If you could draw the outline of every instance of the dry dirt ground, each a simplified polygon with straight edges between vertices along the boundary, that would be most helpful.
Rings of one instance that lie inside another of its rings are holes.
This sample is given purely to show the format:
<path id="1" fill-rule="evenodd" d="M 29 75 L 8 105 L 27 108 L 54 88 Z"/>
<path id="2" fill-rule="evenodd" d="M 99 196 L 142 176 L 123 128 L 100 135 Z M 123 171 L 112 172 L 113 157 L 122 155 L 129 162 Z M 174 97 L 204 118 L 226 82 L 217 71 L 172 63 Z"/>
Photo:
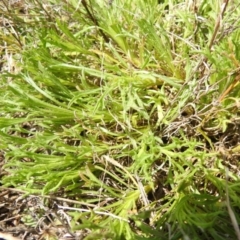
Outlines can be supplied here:
<path id="1" fill-rule="evenodd" d="M 70 220 L 71 218 L 66 211 L 59 209 L 59 206 L 70 206 L 73 204 L 64 202 L 57 197 L 52 197 L 44 198 L 37 196 L 27 196 L 21 191 L 10 188 L 0 187 L 0 240 L 12 240 L 16 239 L 27 240 L 53 240 L 57 239 L 62 240 L 78 240 L 83 239 L 87 232 L 86 231 L 76 231 L 72 232 L 70 228 Z"/>

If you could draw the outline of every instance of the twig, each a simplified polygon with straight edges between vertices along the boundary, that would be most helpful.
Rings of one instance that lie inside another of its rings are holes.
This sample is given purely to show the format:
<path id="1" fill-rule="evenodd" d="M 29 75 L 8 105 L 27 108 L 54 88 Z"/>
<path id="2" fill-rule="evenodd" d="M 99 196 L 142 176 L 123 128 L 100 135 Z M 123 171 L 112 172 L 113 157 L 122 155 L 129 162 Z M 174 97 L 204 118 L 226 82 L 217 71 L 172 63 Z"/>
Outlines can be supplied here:
<path id="1" fill-rule="evenodd" d="M 126 219 L 118 216 L 111 213 L 99 211 L 84 209 L 80 208 L 66 207 L 61 206 L 57 205 L 59 209 L 68 210 L 72 210 L 82 212 L 87 212 L 91 213 L 91 212 L 102 215 L 110 216 L 116 219 L 121 220 L 127 222 L 128 222 L 130 221 Z"/>
<path id="2" fill-rule="evenodd" d="M 224 1 L 221 6 L 221 10 L 219 14 L 214 28 L 214 32 L 210 41 L 209 46 L 210 52 L 212 48 L 212 47 L 217 35 L 217 33 L 219 29 L 222 22 L 223 17 L 227 7 L 229 0 L 224 0 Z"/>
<path id="3" fill-rule="evenodd" d="M 5 219 L 0 221 L 0 223 L 7 222 L 14 219 L 19 218 L 23 215 L 17 215 L 15 216 L 14 216 L 10 218 Z M 1 239 L 1 238 L 0 237 L 0 239 Z"/>
<path id="4" fill-rule="evenodd" d="M 109 42 L 109 38 L 107 36 L 100 27 L 98 21 L 95 17 L 91 12 L 89 9 L 88 5 L 85 0 L 82 0 L 83 7 L 84 7 L 88 15 L 91 20 L 95 25 L 97 28 L 98 26 L 98 29 L 102 36 L 106 42 Z"/>
<path id="5" fill-rule="evenodd" d="M 78 201 L 64 198 L 51 196 L 47 195 L 43 195 L 35 194 L 37 195 L 29 194 L 29 196 L 31 196 L 36 197 L 36 196 L 48 199 L 52 199 L 65 202 L 81 205 L 84 205 L 90 207 L 96 207 L 96 205 L 87 203 L 85 202 Z M 7 190 L 14 192 L 20 192 L 18 193 L 28 194 L 28 192 L 26 191 L 12 188 L 2 187 L 1 185 L 0 189 Z"/>

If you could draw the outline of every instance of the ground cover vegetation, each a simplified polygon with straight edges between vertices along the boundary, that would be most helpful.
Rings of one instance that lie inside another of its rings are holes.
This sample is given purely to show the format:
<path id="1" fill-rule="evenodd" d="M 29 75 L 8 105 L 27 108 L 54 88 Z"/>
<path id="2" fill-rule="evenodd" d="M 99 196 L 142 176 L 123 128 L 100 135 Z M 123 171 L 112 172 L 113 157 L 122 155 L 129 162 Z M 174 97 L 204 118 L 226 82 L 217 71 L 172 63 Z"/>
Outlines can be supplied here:
<path id="1" fill-rule="evenodd" d="M 41 210 L 33 210 L 35 218 L 26 210 L 18 221 L 25 224 L 29 221 L 36 229 L 47 215 L 52 227 L 60 228 L 54 216 L 61 214 L 58 220 L 68 233 L 78 239 L 219 239 L 240 239 L 240 197 L 239 165 L 240 149 L 239 81 L 240 77 L 240 8 L 237 0 L 196 0 L 192 1 L 164 0 L 131 0 L 93 1 L 87 0 L 1 1 L 1 71 L 0 118 L 1 178 L 2 190 L 13 189 L 23 192 L 26 196 L 38 196 L 42 206 Z M 45 231 L 41 239 L 59 239 L 58 232 Z"/>

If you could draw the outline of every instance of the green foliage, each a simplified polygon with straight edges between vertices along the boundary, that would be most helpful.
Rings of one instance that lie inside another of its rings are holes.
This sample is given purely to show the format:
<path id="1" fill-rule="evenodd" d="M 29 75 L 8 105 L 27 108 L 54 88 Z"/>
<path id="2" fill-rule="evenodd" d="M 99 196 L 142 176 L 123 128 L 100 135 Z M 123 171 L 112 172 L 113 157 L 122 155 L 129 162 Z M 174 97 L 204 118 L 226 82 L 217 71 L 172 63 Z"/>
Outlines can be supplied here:
<path id="1" fill-rule="evenodd" d="M 240 65 L 238 17 L 240 13 L 234 0 L 226 11 L 219 29 L 217 23 L 221 9 L 218 1 L 142 1 L 68 1 L 50 1 L 45 5 L 33 0 L 27 14 L 13 20 L 13 27 L 2 40 L 8 48 L 4 53 L 11 51 L 17 63 L 18 71 L 10 71 L 11 63 L 8 58 L 8 69 L 1 77 L 0 147 L 4 154 L 5 161 L 4 168 L 8 173 L 2 180 L 3 185 L 19 188 L 35 194 L 45 195 L 62 193 L 66 197 L 73 197 L 90 206 L 88 210 L 72 210 L 67 213 L 72 216 L 72 229 L 90 229 L 87 239 L 236 239 L 237 233 L 230 218 L 229 207 L 233 210 L 239 226 L 239 194 L 240 190 L 238 166 L 239 96 L 239 69 Z M 225 200 L 229 197 L 231 205 Z M 5 14 L 6 19 L 12 15 Z M 5 36 L 2 29 L 0 35 Z"/>

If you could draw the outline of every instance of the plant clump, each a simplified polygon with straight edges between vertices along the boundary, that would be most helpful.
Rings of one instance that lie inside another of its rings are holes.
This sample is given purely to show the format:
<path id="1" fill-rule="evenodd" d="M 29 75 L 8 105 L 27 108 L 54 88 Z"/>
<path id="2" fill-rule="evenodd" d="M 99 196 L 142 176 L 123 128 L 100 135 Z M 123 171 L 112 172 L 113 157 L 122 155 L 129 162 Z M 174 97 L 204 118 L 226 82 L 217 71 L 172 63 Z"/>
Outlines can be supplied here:
<path id="1" fill-rule="evenodd" d="M 67 231 L 73 235 L 81 232 L 83 239 L 236 239 L 240 239 L 239 221 L 239 163 L 240 143 L 239 99 L 240 49 L 239 10 L 237 1 L 180 1 L 176 0 L 124 1 L 120 0 L 106 1 L 44 1 L 32 0 L 15 7 L 1 2 L 2 23 L 0 33 L 2 46 L 1 52 L 2 58 L 0 132 L 0 144 L 4 173 L 1 181 L 4 188 L 14 188 L 43 199 L 40 205 L 49 204 L 55 211 L 53 215 L 61 211 Z M 45 214 L 39 208 L 35 213 L 35 218 L 39 219 Z M 58 239 L 56 231 L 51 237 Z M 33 226 L 39 224 L 33 220 Z"/>

